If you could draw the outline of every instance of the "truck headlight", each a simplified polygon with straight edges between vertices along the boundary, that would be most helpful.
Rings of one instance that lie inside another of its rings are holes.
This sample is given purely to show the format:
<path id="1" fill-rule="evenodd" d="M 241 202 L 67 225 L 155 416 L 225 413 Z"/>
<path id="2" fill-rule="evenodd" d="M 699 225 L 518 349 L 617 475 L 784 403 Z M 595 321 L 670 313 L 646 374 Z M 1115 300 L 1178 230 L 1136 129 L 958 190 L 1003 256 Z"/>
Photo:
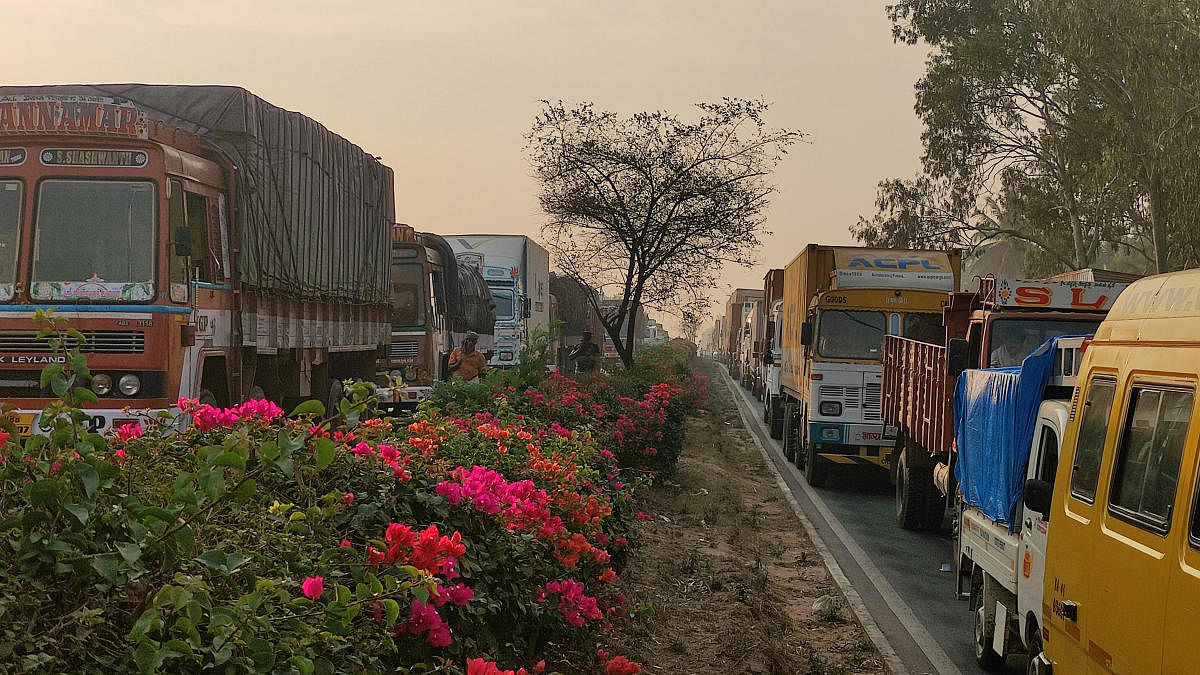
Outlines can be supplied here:
<path id="1" fill-rule="evenodd" d="M 141 382 L 139 376 L 132 374 L 125 374 L 118 380 L 118 388 L 123 395 L 130 397 L 137 395 L 141 389 Z"/>
<path id="2" fill-rule="evenodd" d="M 836 441 L 840 440 L 841 432 L 837 427 L 826 427 L 821 429 L 821 439 L 827 441 Z"/>
<path id="3" fill-rule="evenodd" d="M 99 396 L 104 396 L 110 393 L 113 387 L 113 382 L 110 375 L 99 373 L 92 376 L 91 385 L 91 390 Z"/>
<path id="4" fill-rule="evenodd" d="M 842 413 L 842 406 L 841 402 L 835 401 L 821 401 L 819 408 L 820 414 L 827 416 L 840 416 Z"/>

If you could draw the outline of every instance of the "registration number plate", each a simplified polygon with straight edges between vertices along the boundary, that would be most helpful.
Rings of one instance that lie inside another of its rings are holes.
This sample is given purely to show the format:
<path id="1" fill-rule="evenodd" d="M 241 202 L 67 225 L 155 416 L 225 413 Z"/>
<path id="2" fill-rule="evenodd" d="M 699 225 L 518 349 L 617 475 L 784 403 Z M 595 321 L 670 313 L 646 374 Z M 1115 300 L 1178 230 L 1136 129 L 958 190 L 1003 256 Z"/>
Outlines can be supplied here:
<path id="1" fill-rule="evenodd" d="M 24 437 L 29 437 L 32 433 L 32 428 L 35 417 L 35 413 L 9 413 L 8 417 L 15 425 L 19 436 Z"/>

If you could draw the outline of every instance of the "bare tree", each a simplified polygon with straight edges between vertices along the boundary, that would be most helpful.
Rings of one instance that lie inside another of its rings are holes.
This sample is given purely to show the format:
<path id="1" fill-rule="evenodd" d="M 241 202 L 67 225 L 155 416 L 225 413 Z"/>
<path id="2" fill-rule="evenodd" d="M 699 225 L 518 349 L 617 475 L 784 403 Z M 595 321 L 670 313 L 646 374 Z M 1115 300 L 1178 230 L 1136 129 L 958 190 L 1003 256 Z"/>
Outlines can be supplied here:
<path id="1" fill-rule="evenodd" d="M 769 196 L 774 192 L 769 176 L 790 145 L 804 137 L 799 131 L 767 129 L 763 118 L 768 107 L 765 102 L 726 98 L 719 102 L 696 104 L 700 119 L 688 123 L 664 111 L 638 113 L 628 117 L 597 110 L 589 102 L 572 106 L 544 101 L 527 139 L 531 161 L 541 186 L 540 203 L 550 219 L 542 231 L 557 266 L 568 275 L 620 301 L 602 312 L 599 297 L 589 299 L 626 366 L 632 365 L 637 309 L 642 306 L 679 314 L 699 308 L 723 264 L 753 265 L 752 252 L 759 246 Z"/>

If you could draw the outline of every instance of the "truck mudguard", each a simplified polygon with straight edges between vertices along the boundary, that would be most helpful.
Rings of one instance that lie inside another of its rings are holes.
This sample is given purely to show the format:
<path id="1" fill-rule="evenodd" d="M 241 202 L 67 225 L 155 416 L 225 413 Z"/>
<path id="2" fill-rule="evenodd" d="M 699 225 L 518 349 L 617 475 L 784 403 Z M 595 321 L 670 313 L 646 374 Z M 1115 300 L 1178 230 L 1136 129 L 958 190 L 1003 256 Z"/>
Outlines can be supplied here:
<path id="1" fill-rule="evenodd" d="M 1040 404 L 1053 371 L 1056 341 L 1062 338 L 1052 338 L 1039 347 L 1025 359 L 1020 367 L 968 370 L 959 375 L 954 398 L 954 429 L 957 454 L 955 473 L 964 501 L 980 509 L 992 520 L 1008 523 L 1011 531 L 1015 522 L 1015 511 L 1021 495 Z"/>

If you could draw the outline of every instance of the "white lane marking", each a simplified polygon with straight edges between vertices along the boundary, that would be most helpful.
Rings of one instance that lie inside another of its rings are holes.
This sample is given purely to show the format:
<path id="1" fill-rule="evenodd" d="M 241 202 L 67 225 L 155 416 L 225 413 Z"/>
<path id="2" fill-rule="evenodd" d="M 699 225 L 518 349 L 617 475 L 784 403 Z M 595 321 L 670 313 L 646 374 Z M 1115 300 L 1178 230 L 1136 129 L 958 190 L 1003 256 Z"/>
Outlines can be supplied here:
<path id="1" fill-rule="evenodd" d="M 939 673 L 961 673 L 958 669 L 887 580 L 828 507 L 822 498 L 807 482 L 793 463 L 785 461 L 789 471 L 836 535 L 913 639 Z M 875 641 L 866 625 L 868 620 L 899 665 L 899 658 L 870 616 L 869 612 L 807 519 L 768 456 L 768 463 L 789 501 L 797 511 L 811 538 L 816 542 L 831 572 L 842 579 L 837 581 L 868 634 Z M 745 424 L 752 424 L 766 431 L 764 424 L 753 414 L 747 415 L 746 410 L 754 411 L 747 394 L 734 383 L 727 373 L 718 366 L 726 383 L 735 395 L 735 401 Z M 756 434 L 749 433 L 764 454 L 768 453 Z M 852 593 L 861 609 L 861 613 L 850 598 Z M 902 665 L 895 672 L 907 672 Z M 881 646 L 880 652 L 887 658 Z"/>

